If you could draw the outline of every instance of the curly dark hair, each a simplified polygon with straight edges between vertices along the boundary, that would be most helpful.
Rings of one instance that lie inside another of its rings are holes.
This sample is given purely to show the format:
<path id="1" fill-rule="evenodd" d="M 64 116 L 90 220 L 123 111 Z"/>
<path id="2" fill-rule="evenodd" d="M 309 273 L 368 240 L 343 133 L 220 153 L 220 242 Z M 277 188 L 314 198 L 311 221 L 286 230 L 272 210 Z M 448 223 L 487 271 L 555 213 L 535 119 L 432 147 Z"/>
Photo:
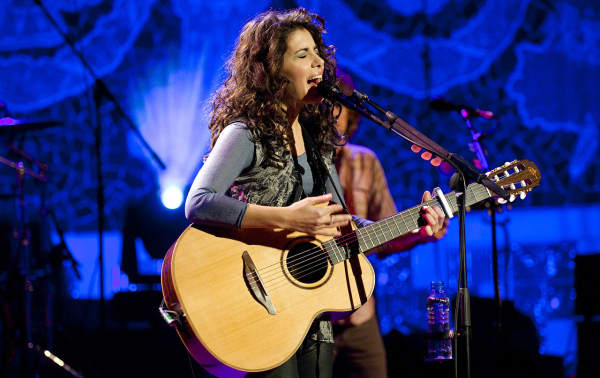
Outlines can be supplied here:
<path id="1" fill-rule="evenodd" d="M 227 77 L 224 83 L 212 98 L 209 128 L 211 132 L 211 150 L 224 128 L 236 119 L 244 118 L 256 141 L 260 141 L 270 162 L 277 165 L 285 160 L 275 151 L 286 151 L 285 146 L 293 143 L 293 134 L 285 112 L 282 107 L 290 81 L 281 75 L 281 69 L 287 47 L 287 38 L 293 32 L 299 29 L 305 29 L 311 34 L 317 47 L 319 56 L 324 60 L 323 80 L 336 81 L 336 71 L 335 48 L 324 43 L 323 39 L 325 19 L 302 8 L 283 11 L 270 10 L 260 14 L 244 26 L 236 43 L 234 51 L 226 63 Z M 332 109 L 340 107 L 325 99 L 322 103 L 304 105 L 298 119 L 308 131 L 321 153 L 331 153 L 339 143 L 339 136 L 334 126 L 335 120 Z"/>

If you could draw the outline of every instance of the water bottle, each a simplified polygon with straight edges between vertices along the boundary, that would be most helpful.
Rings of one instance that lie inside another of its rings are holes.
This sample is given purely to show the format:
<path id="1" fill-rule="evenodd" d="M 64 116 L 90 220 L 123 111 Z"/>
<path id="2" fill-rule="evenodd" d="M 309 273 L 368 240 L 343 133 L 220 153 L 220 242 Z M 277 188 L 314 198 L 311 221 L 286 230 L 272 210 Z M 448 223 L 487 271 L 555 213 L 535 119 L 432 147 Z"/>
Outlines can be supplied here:
<path id="1" fill-rule="evenodd" d="M 446 332 L 450 330 L 449 317 L 449 308 L 450 306 L 449 299 L 444 292 L 444 282 L 431 282 L 431 293 L 427 300 L 428 319 L 429 327 L 429 332 Z M 432 339 L 428 341 L 428 360 L 437 360 L 452 359 L 452 339 Z"/>

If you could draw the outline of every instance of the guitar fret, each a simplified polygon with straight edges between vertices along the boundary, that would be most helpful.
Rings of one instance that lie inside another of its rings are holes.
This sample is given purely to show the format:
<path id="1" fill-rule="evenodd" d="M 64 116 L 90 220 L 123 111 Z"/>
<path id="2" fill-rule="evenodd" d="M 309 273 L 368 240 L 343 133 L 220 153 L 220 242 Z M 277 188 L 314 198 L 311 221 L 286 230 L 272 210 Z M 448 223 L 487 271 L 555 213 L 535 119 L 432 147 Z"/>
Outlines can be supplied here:
<path id="1" fill-rule="evenodd" d="M 406 228 L 406 232 L 410 231 L 409 230 L 408 223 L 407 225 L 406 221 L 403 216 L 401 216 L 402 220 L 403 221 Z"/>
<path id="2" fill-rule="evenodd" d="M 476 202 L 475 203 L 479 202 L 479 201 L 474 190 L 472 186 L 467 187 L 470 188 L 473 196 L 474 196 Z"/>
<path id="3" fill-rule="evenodd" d="M 412 217 L 412 220 L 415 225 L 415 228 L 414 226 L 413 230 L 419 228 L 418 222 L 420 210 L 422 209 L 419 208 L 416 215 L 417 215 L 416 219 L 415 221 L 415 216 Z"/>
<path id="4" fill-rule="evenodd" d="M 372 248 L 374 248 L 377 244 L 373 239 L 373 233 L 368 230 L 366 232 L 369 236 L 369 240 L 371 241 L 371 245 L 369 248 L 367 245 L 367 251 Z"/>
<path id="5" fill-rule="evenodd" d="M 397 217 L 393 217 L 392 219 L 393 219 L 395 225 L 398 230 L 399 236 L 403 234 L 404 233 L 400 230 L 400 226 L 399 228 L 397 221 L 396 223 L 396 219 L 395 218 Z"/>
<path id="6" fill-rule="evenodd" d="M 363 253 L 374 247 L 376 245 L 373 243 L 373 239 L 371 239 L 371 234 L 370 236 L 368 231 L 363 233 L 367 234 L 364 236 L 365 248 L 364 252 L 361 248 L 361 252 L 363 252 Z M 359 231 L 361 235 L 363 234 L 362 230 L 363 229 L 357 231 L 357 235 Z M 370 239 L 371 243 L 371 247 L 369 247 L 369 241 Z M 367 237 L 368 235 L 369 239 L 368 241 L 366 237 Z M 360 236 L 357 240 L 361 240 Z M 360 246 L 360 243 L 359 244 Z"/>
<path id="7" fill-rule="evenodd" d="M 487 187 L 483 187 L 483 188 L 487 194 L 487 196 L 488 198 L 493 197 L 492 193 L 490 191 Z"/>
<path id="8" fill-rule="evenodd" d="M 351 241 L 345 240 L 346 241 L 342 244 L 343 243 L 337 243 L 337 247 L 340 253 L 341 259 L 341 260 L 345 260 L 349 258 L 348 251 L 349 246 L 347 245 L 351 243 Z"/>
<path id="9" fill-rule="evenodd" d="M 386 219 L 382 224 L 385 225 L 384 237 L 386 240 L 391 240 L 395 238 L 396 237 L 391 226 L 391 222 L 390 219 Z"/>
<path id="10" fill-rule="evenodd" d="M 449 204 L 452 210 L 453 214 L 456 212 L 458 212 L 458 209 L 456 205 L 456 194 L 454 191 L 447 196 L 446 197 Z"/>
<path id="11" fill-rule="evenodd" d="M 369 232 L 367 230 L 366 234 L 368 235 L 371 245 L 371 247 L 368 247 L 367 241 L 365 240 L 366 245 L 367 243 L 366 250 L 362 252 L 365 252 L 367 250 L 368 250 L 376 246 L 376 245 L 373 241 L 373 240 Z"/>
<path id="12" fill-rule="evenodd" d="M 379 239 L 378 234 L 377 236 L 378 232 L 376 231 L 375 230 L 374 235 L 377 240 L 377 242 L 378 244 L 376 245 L 381 245 L 382 244 L 380 240 Z M 381 222 L 378 222 L 373 225 L 377 225 L 379 227 L 380 231 L 382 230 L 381 226 Z"/>
<path id="13" fill-rule="evenodd" d="M 332 264 L 333 265 L 335 264 L 335 260 L 337 260 L 337 256 L 336 256 L 334 251 L 333 250 L 333 245 L 332 241 L 330 241 L 328 242 L 323 244 L 323 245 Z"/>
<path id="14" fill-rule="evenodd" d="M 336 240 L 335 247 L 335 248 L 338 252 L 340 257 L 338 262 L 344 260 L 345 250 L 345 249 L 338 244 Z"/>
<path id="15" fill-rule="evenodd" d="M 332 253 L 333 251 L 333 256 L 332 258 L 331 253 L 328 253 L 331 261 L 333 266 L 343 260 L 342 256 L 341 252 L 339 258 L 336 250 L 340 251 L 339 250 L 339 245 L 338 247 L 337 243 L 336 239 L 332 239 L 326 244 L 330 244 L 331 248 L 327 248 L 328 252 L 330 249 Z M 336 261 L 334 263 L 333 258 L 334 257 Z"/>
<path id="16" fill-rule="evenodd" d="M 362 229 L 356 230 L 357 241 L 359 248 L 360 252 L 364 252 L 363 250 L 365 247 L 367 251 L 368 250 L 369 240 L 367 240 L 367 236 L 370 240 L 370 236 L 368 232 L 362 232 L 366 230 L 364 228 Z M 364 243 L 364 248 L 362 244 L 361 246 L 361 241 L 363 245 Z"/>
<path id="17" fill-rule="evenodd" d="M 398 227 L 397 223 L 394 218 L 389 218 L 388 223 L 388 228 L 390 232 L 390 233 L 393 237 L 394 238 L 395 238 L 402 234 L 401 233 Z M 398 234 L 397 232 L 396 230 L 398 230 Z"/>

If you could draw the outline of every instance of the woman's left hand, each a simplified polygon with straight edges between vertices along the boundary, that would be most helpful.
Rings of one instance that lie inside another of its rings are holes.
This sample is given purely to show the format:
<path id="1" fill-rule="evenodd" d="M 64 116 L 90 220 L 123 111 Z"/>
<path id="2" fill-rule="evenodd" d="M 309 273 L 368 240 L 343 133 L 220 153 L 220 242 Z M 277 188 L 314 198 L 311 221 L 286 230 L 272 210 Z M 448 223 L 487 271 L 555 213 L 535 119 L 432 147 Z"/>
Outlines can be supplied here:
<path id="1" fill-rule="evenodd" d="M 427 225 L 420 228 L 418 233 L 423 236 L 434 237 L 434 240 L 437 240 L 444 236 L 447 232 L 448 220 L 445 219 L 445 215 L 443 211 L 437 206 L 432 207 L 428 206 L 424 206 L 421 208 L 423 212 L 422 217 L 427 221 Z M 422 204 L 432 199 L 430 192 L 426 191 L 423 195 L 422 200 Z M 444 232 L 439 236 L 435 237 L 440 231 Z"/>
<path id="2" fill-rule="evenodd" d="M 426 225 L 378 247 L 376 251 L 379 258 L 384 258 L 396 252 L 409 250 L 417 245 L 442 239 L 448 231 L 449 221 L 445 216 L 444 212 L 438 207 L 422 206 L 423 213 L 422 216 L 427 223 Z M 422 204 L 431 200 L 431 195 L 427 190 L 423 195 Z"/>

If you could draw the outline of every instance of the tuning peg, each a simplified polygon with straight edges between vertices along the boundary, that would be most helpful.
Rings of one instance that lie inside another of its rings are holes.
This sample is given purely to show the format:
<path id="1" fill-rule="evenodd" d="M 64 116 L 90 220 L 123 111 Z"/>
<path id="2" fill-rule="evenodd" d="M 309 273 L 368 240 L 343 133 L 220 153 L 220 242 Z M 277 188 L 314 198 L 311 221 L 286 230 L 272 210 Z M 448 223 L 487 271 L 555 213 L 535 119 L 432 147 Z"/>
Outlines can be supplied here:
<path id="1" fill-rule="evenodd" d="M 523 200 L 524 200 L 527 194 L 527 192 L 521 192 L 520 195 L 520 199 Z"/>

